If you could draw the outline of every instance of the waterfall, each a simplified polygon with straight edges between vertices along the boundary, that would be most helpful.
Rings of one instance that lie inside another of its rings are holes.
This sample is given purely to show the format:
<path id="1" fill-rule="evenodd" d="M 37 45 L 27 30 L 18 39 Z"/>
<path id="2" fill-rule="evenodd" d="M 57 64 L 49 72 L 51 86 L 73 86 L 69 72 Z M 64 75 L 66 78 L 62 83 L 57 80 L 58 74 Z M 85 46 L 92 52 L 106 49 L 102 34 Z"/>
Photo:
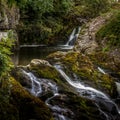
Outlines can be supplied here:
<path id="1" fill-rule="evenodd" d="M 53 112 L 53 113 L 55 120 L 68 120 L 68 118 L 63 114 L 66 113 L 70 110 L 63 108 L 62 108 L 57 105 L 51 105 L 50 102 L 51 100 L 58 96 L 62 96 L 58 93 L 58 87 L 56 85 L 49 82 L 48 84 L 50 85 L 53 91 L 53 93 L 54 95 L 46 100 L 45 102 L 47 106 L 48 105 L 50 107 Z M 72 112 L 72 114 L 73 114 L 73 113 Z"/>
<path id="2" fill-rule="evenodd" d="M 105 99 L 109 99 L 105 94 L 93 88 L 89 87 L 87 87 L 83 85 L 79 82 L 77 81 L 73 81 L 67 76 L 63 70 L 62 70 L 60 65 L 55 65 L 56 70 L 58 71 L 69 84 L 77 89 L 77 91 L 81 91 L 79 92 L 84 91 L 82 92 L 83 94 L 86 90 L 88 94 L 89 93 L 90 96 L 88 96 L 92 98 L 92 99 L 97 96 L 101 97 Z"/>
<path id="3" fill-rule="evenodd" d="M 69 111 L 71 110 L 63 108 L 62 108 L 57 105 L 51 105 L 50 102 L 52 100 L 56 97 L 61 96 L 58 92 L 58 87 L 55 83 L 51 82 L 49 81 L 51 80 L 37 78 L 34 74 L 30 72 L 25 72 L 27 71 L 23 70 L 23 74 L 27 75 L 28 79 L 30 79 L 31 83 L 31 88 L 29 91 L 28 88 L 26 88 L 29 92 L 35 96 L 38 96 L 43 95 L 41 94 L 47 90 L 43 90 L 44 88 L 49 89 L 50 89 L 53 94 L 53 96 L 49 98 L 47 98 L 45 102 L 48 107 L 53 111 L 53 115 L 55 119 L 56 120 L 70 120 L 63 114 L 65 114 Z M 71 114 L 73 114 L 72 111 Z"/>
<path id="4" fill-rule="evenodd" d="M 75 36 L 76 28 L 74 28 L 70 36 L 69 37 L 69 38 L 66 44 L 65 43 L 66 46 L 70 45 L 71 41 L 73 40 Z"/>
<path id="5" fill-rule="evenodd" d="M 73 49 L 75 42 L 78 38 L 81 28 L 82 27 L 77 27 L 76 29 L 75 27 L 69 37 L 68 41 L 63 45 L 58 45 L 59 48 L 63 50 L 64 48 L 64 50 L 68 50 Z"/>
<path id="6" fill-rule="evenodd" d="M 114 102 L 110 100 L 111 99 L 102 92 L 95 89 L 91 87 L 87 87 L 79 82 L 80 81 L 75 81 L 75 80 L 73 81 L 70 77 L 66 75 L 64 71 L 62 69 L 61 65 L 57 64 L 55 65 L 54 66 L 56 69 L 61 75 L 72 87 L 76 88 L 77 92 L 79 92 L 81 96 L 82 95 L 83 97 L 87 97 L 89 99 L 94 100 L 97 107 L 101 114 L 103 114 L 105 116 L 106 120 L 110 120 L 110 118 L 108 114 L 103 111 L 105 110 L 102 110 L 102 106 L 106 106 L 108 109 L 108 110 L 112 111 L 113 107 L 115 107 L 118 114 L 119 109 L 118 111 L 118 108 Z"/>
<path id="7" fill-rule="evenodd" d="M 45 92 L 48 91 L 52 93 L 50 97 L 45 100 L 46 105 L 50 108 L 53 113 L 53 116 L 55 120 L 70 120 L 72 119 L 68 118 L 70 114 L 72 117 L 74 114 L 70 109 L 62 107 L 56 102 L 53 101 L 63 96 L 59 92 L 58 87 L 55 82 L 54 82 L 50 80 L 41 78 L 37 78 L 34 74 L 30 72 L 26 72 L 24 69 L 22 73 L 26 75 L 29 80 L 30 78 L 31 84 L 31 89 L 30 87 L 29 92 L 35 96 L 40 96 L 44 95 Z M 61 75 L 70 85 L 76 89 L 76 93 L 77 92 L 81 95 L 79 96 L 85 97 L 91 100 L 93 100 L 97 108 L 102 116 L 104 116 L 105 120 L 111 120 L 111 116 L 109 116 L 109 113 L 112 113 L 113 108 L 116 108 L 114 112 L 114 113 L 118 113 L 118 109 L 115 103 L 106 95 L 102 92 L 91 87 L 87 86 L 86 86 L 79 81 L 76 75 L 73 76 L 75 76 L 75 80 L 73 80 L 68 76 L 67 75 L 62 69 L 61 65 L 57 64 L 54 65 L 55 68 Z M 105 106 L 105 110 L 104 108 L 103 106 Z M 114 118 L 114 114 L 112 114 L 113 116 Z"/>
<path id="8" fill-rule="evenodd" d="M 31 93 L 36 96 L 38 96 L 41 92 L 42 94 L 42 90 L 40 82 L 39 83 L 38 78 L 33 75 L 33 73 L 29 72 L 27 72 L 23 70 L 23 73 L 27 75 L 31 81 L 31 86 L 30 93 Z"/>
<path id="9" fill-rule="evenodd" d="M 71 34 L 70 35 L 68 40 L 66 44 L 64 45 L 67 46 L 73 46 L 79 35 L 81 28 L 82 27 L 77 27 L 79 28 L 74 28 Z"/>

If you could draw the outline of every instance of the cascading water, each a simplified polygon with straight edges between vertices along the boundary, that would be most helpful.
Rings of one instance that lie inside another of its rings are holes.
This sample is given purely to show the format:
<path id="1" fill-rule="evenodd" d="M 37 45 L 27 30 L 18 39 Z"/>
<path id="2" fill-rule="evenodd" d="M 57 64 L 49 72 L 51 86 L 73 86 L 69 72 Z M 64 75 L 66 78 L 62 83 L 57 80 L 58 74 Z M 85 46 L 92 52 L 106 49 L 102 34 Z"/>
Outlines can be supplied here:
<path id="1" fill-rule="evenodd" d="M 79 82 L 77 81 L 73 81 L 67 76 L 63 70 L 62 70 L 60 65 L 55 65 L 56 70 L 59 71 L 59 72 L 69 84 L 77 89 L 78 92 L 79 90 L 79 89 L 84 90 L 85 93 L 85 91 L 89 92 L 90 96 L 88 97 L 91 97 L 92 100 L 95 96 L 100 96 L 104 98 L 105 99 L 109 99 L 105 94 L 95 89 L 90 87 L 86 87 Z M 80 91 L 80 92 L 81 92 L 82 91 Z"/>
<path id="2" fill-rule="evenodd" d="M 22 72 L 27 75 L 29 78 L 30 81 L 31 79 L 31 86 L 30 93 L 31 93 L 36 96 L 37 96 L 42 93 L 42 90 L 40 82 L 36 79 L 38 78 L 34 76 L 33 73 L 24 71 Z"/>
<path id="3" fill-rule="evenodd" d="M 75 42 L 79 35 L 81 28 L 82 27 L 77 27 L 79 28 L 74 28 L 70 36 L 69 37 L 69 38 L 66 44 L 64 45 L 67 46 L 73 46 Z"/>
<path id="4" fill-rule="evenodd" d="M 81 30 L 81 27 L 77 27 L 76 29 L 75 27 L 69 37 L 68 41 L 63 45 L 59 45 L 57 46 L 61 49 L 69 49 L 67 50 L 72 49 L 73 49 L 75 42 L 77 39 Z"/>
<path id="5" fill-rule="evenodd" d="M 104 115 L 105 119 L 106 120 L 111 120 L 110 116 L 105 112 L 103 112 L 105 111 L 101 109 L 102 105 L 108 107 L 108 108 L 111 112 L 114 106 L 116 109 L 117 114 L 119 112 L 117 107 L 115 103 L 112 101 L 111 101 L 109 97 L 108 97 L 103 93 L 102 92 L 90 87 L 87 87 L 82 84 L 78 81 L 75 81 L 71 80 L 71 78 L 67 76 L 63 70 L 62 69 L 61 65 L 57 64 L 53 66 L 56 68 L 56 69 L 61 75 L 69 84 L 75 88 L 76 88 L 77 92 L 79 92 L 81 96 L 86 97 L 89 99 L 94 100 L 97 107 L 101 114 Z"/>
<path id="6" fill-rule="evenodd" d="M 103 74 L 112 74 L 108 72 L 111 72 L 103 69 L 104 68 L 99 67 L 98 66 L 98 70 Z M 118 94 L 118 98 L 115 100 L 119 99 L 120 95 L 120 82 L 115 82 L 117 89 Z M 118 111 L 120 115 L 120 106 L 117 102 L 118 106 Z"/>
<path id="7" fill-rule="evenodd" d="M 69 38 L 66 44 L 64 45 L 69 46 L 71 41 L 74 39 L 76 31 L 76 28 L 74 28 L 70 36 L 69 37 Z"/>
<path id="8" fill-rule="evenodd" d="M 51 90 L 52 94 L 53 92 L 53 96 L 49 98 L 47 98 L 45 102 L 48 107 L 49 105 L 49 108 L 53 111 L 53 115 L 55 119 L 56 120 L 70 120 L 67 116 L 63 115 L 65 114 L 70 110 L 68 109 L 59 107 L 58 105 L 51 105 L 50 102 L 52 100 L 56 97 L 61 96 L 58 92 L 58 88 L 56 84 L 52 82 L 49 81 L 51 80 L 37 78 L 34 74 L 30 72 L 25 72 L 27 71 L 23 70 L 23 74 L 27 75 L 27 76 L 31 82 L 31 87 L 30 91 L 28 88 L 26 88 L 29 92 L 35 96 L 40 96 L 44 93 L 43 92 L 47 91 L 44 89 L 48 89 Z M 72 111 L 71 114 L 73 114 Z"/>

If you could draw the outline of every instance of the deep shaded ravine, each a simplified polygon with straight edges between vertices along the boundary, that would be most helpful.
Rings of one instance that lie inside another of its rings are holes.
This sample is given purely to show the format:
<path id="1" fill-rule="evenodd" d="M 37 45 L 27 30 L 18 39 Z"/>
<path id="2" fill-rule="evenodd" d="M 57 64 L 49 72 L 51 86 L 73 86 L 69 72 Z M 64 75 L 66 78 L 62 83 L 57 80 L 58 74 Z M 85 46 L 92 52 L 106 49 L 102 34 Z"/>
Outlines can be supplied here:
<path id="1" fill-rule="evenodd" d="M 102 117 L 99 119 L 104 120 L 119 120 L 119 118 L 117 118 L 116 114 L 118 114 L 119 110 L 117 106 L 107 95 L 102 92 L 91 87 L 80 82 L 81 80 L 78 81 L 76 77 L 72 78 L 71 78 L 65 73 L 63 68 L 65 67 L 60 64 L 53 64 L 54 68 L 58 71 L 62 78 L 67 82 L 69 86 L 74 88 L 76 93 L 80 96 L 84 98 L 86 98 L 92 101 L 94 101 L 94 104 L 97 109 Z M 41 97 L 40 98 L 49 91 L 50 92 L 50 96 L 44 99 L 45 102 L 48 107 L 52 110 L 55 120 L 76 120 L 74 119 L 75 114 L 72 110 L 66 107 L 62 107 L 62 106 L 56 103 L 50 102 L 62 97 L 62 95 L 63 94 L 59 93 L 59 85 L 58 85 L 54 82 L 52 80 L 41 78 L 36 77 L 32 72 L 23 70 L 23 74 L 28 77 L 30 82 L 29 87 L 28 86 L 24 88 L 27 90 L 32 94 L 37 97 Z M 66 49 L 72 49 L 74 45 L 75 41 L 77 39 L 81 28 L 79 26 L 78 28 L 74 29 L 71 34 L 68 41 L 65 45 L 61 45 L 57 47 L 61 49 L 63 50 Z M 102 74 L 106 74 L 104 70 L 102 68 L 98 67 L 98 69 Z M 103 107 L 104 106 L 106 107 Z"/>

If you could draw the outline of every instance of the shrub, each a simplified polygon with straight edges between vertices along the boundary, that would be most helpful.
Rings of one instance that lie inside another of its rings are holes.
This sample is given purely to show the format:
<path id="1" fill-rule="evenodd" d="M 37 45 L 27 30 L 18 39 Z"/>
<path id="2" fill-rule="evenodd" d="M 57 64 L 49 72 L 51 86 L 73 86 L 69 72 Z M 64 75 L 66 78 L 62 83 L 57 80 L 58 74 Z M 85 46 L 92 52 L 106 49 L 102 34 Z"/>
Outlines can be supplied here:
<path id="1" fill-rule="evenodd" d="M 106 40 L 106 44 L 110 46 L 120 46 L 120 33 L 119 35 L 120 31 L 120 12 L 116 12 L 118 13 L 113 15 L 115 16 L 112 16 L 112 19 L 104 26 L 97 32 L 96 37 L 99 43 L 100 43 L 101 40 L 105 39 Z"/>
<path id="2" fill-rule="evenodd" d="M 0 42 L 0 74 L 1 78 L 7 74 L 10 70 L 13 65 L 11 61 L 10 54 L 11 56 L 11 51 L 10 51 L 13 44 L 14 40 L 13 32 L 11 31 L 9 31 L 8 34 L 8 36 L 3 38 L 2 39 Z"/>

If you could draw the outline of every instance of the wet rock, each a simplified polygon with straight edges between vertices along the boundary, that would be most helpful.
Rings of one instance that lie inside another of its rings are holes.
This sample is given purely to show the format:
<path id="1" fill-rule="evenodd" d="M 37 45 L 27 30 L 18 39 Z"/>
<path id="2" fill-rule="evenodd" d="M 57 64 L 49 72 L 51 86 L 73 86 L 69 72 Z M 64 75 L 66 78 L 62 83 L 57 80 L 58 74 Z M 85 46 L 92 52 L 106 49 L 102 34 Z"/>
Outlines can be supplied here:
<path id="1" fill-rule="evenodd" d="M 73 75 L 71 74 L 75 73 L 80 77 L 81 77 L 84 83 L 84 84 L 92 86 L 94 88 L 96 88 L 102 91 L 103 91 L 113 97 L 116 97 L 117 93 L 116 86 L 114 82 L 114 79 L 110 76 L 107 74 L 105 74 L 101 73 L 91 60 L 90 61 L 89 57 L 79 52 L 70 52 L 68 53 L 61 59 L 61 63 L 63 63 L 66 67 L 65 69 L 67 73 Z"/>
<path id="2" fill-rule="evenodd" d="M 96 33 L 101 27 L 102 26 L 106 23 L 107 20 L 111 17 L 111 13 L 108 14 L 108 15 L 104 17 L 102 16 L 100 16 L 92 20 L 91 22 L 87 23 L 85 27 L 81 30 L 81 34 L 79 36 L 74 49 L 77 51 L 81 51 L 81 52 L 86 54 L 90 54 L 95 52 L 96 48 L 98 48 L 98 43 L 96 41 L 95 37 Z"/>
<path id="3" fill-rule="evenodd" d="M 0 32 L 0 42 L 2 38 L 6 38 L 8 35 L 8 33 L 6 32 Z"/>
<path id="4" fill-rule="evenodd" d="M 39 59 L 34 59 L 30 62 L 29 66 L 30 64 L 30 67 L 36 67 L 43 66 L 47 66 L 51 67 L 50 63 L 48 61 Z"/>
<path id="5" fill-rule="evenodd" d="M 31 84 L 32 84 L 30 78 L 30 77 L 25 74 L 23 69 L 19 67 L 16 67 L 12 72 L 12 77 L 13 75 L 15 79 L 23 86 L 27 88 L 31 88 L 32 87 Z"/>
<path id="6" fill-rule="evenodd" d="M 45 61 L 38 60 L 35 60 L 35 63 L 33 62 L 27 66 L 22 66 L 18 68 L 24 70 L 27 72 L 33 72 L 35 76 L 39 78 L 43 77 L 40 82 L 43 92 L 42 94 L 38 97 L 44 101 L 48 100 L 47 99 L 52 97 L 49 102 L 52 111 L 54 111 L 54 118 L 58 115 L 63 115 L 67 118 L 73 120 L 87 119 L 90 120 L 103 120 L 107 119 L 107 117 L 112 120 L 120 120 L 116 118 L 118 117 L 119 118 L 118 112 L 115 105 L 109 101 L 99 98 L 99 96 L 94 99 L 94 100 L 89 98 L 89 96 L 85 95 L 78 94 L 78 92 L 60 77 L 60 74 L 55 70 L 53 66 L 49 65 L 49 63 Z M 70 52 L 63 56 L 61 57 L 60 62 L 66 66 L 66 69 L 65 69 L 68 74 L 71 73 L 67 70 L 67 66 L 73 73 L 73 71 L 80 74 L 77 75 L 83 75 L 84 77 L 91 78 L 92 76 L 92 79 L 84 79 L 83 78 L 84 82 L 89 81 L 91 81 L 87 83 L 91 83 L 91 86 L 98 88 L 100 85 L 99 89 L 106 91 L 107 88 L 108 92 L 110 90 L 116 90 L 108 87 L 104 88 L 103 88 L 102 84 L 104 85 L 105 84 L 108 86 L 113 86 L 113 84 L 108 76 L 101 73 L 95 68 L 93 64 L 89 59 L 89 58 L 82 54 L 78 52 L 77 53 L 71 52 Z M 53 97 L 53 93 L 54 93 L 51 88 L 49 82 L 55 83 L 59 87 L 58 92 L 58 93 L 60 93 Z M 98 78 L 102 78 L 100 82 L 96 84 L 96 82 Z M 93 81 L 93 74 L 95 71 L 95 77 Z M 20 79 L 21 74 L 18 74 L 19 77 L 15 77 Z M 48 78 L 50 79 L 45 79 L 45 82 L 43 78 Z M 73 67 L 74 65 L 78 67 Z M 105 83 L 103 84 L 103 80 Z M 17 70 L 16 68 L 15 73 Z M 87 94 L 89 93 L 84 93 Z"/>
<path id="7" fill-rule="evenodd" d="M 31 95 L 26 91 L 25 90 L 19 83 L 12 78 L 11 78 L 10 82 L 12 86 L 11 87 L 11 104 L 13 104 L 19 112 L 19 119 L 22 120 L 36 119 L 39 120 L 52 120 L 52 116 L 50 112 L 48 107 L 39 99 Z"/>

